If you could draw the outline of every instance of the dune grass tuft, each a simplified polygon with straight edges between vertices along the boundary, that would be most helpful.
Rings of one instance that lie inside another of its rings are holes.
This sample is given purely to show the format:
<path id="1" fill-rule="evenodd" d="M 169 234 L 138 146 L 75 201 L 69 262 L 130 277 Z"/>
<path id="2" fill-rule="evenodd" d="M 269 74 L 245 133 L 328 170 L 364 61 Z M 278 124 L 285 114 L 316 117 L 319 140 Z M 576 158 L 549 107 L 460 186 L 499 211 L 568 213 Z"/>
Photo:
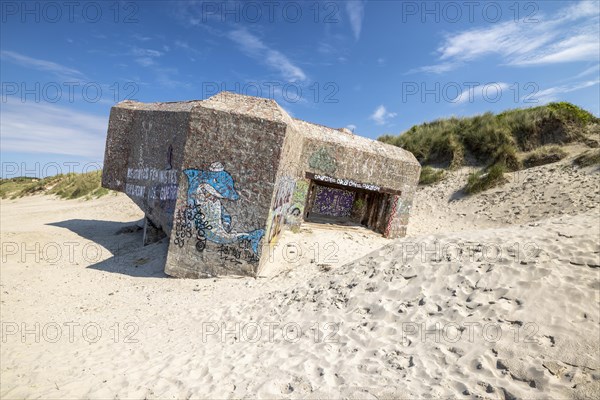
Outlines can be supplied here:
<path id="1" fill-rule="evenodd" d="M 584 167 L 596 165 L 600 165 L 600 149 L 593 150 L 589 150 L 581 154 L 573 160 L 575 164 L 580 167 Z"/>
<path id="2" fill-rule="evenodd" d="M 424 185 L 428 185 L 439 182 L 444 179 L 445 175 L 445 171 L 440 169 L 435 169 L 430 166 L 425 166 L 421 168 L 421 171 L 419 180 L 419 184 Z"/>
<path id="3" fill-rule="evenodd" d="M 506 182 L 504 175 L 506 168 L 503 164 L 495 164 L 487 169 L 487 171 L 478 171 L 469 175 L 467 184 L 464 189 L 466 193 L 473 194 L 481 192 L 500 185 Z"/>
<path id="4" fill-rule="evenodd" d="M 523 161 L 523 165 L 528 168 L 544 165 L 552 163 L 559 161 L 567 156 L 567 152 L 560 147 L 556 145 L 548 146 L 541 147 L 526 155 Z"/>

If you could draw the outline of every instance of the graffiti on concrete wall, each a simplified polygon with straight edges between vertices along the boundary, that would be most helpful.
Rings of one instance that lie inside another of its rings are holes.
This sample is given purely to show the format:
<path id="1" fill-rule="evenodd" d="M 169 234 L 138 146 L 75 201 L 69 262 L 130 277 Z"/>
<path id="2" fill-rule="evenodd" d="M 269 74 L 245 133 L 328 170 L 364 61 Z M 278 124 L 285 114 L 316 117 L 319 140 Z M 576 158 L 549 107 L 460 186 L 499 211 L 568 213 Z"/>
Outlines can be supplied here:
<path id="1" fill-rule="evenodd" d="M 211 228 L 206 222 L 204 215 L 199 206 L 194 207 L 187 205 L 176 211 L 174 223 L 174 244 L 179 247 L 183 247 L 186 241 L 194 236 L 196 249 L 200 252 L 204 251 L 207 241 L 205 231 Z"/>
<path id="2" fill-rule="evenodd" d="M 321 147 L 310 155 L 308 163 L 310 167 L 322 172 L 332 174 L 337 170 L 337 162 L 335 158 L 329 154 L 329 152 L 326 147 Z"/>
<path id="3" fill-rule="evenodd" d="M 347 190 L 321 186 L 317 186 L 314 203 L 311 211 L 318 214 L 339 217 L 347 217 L 351 214 L 355 193 Z"/>
<path id="4" fill-rule="evenodd" d="M 392 200 L 392 204 L 391 209 L 389 213 L 389 217 L 384 233 L 384 237 L 389 237 L 392 227 L 394 220 L 396 216 L 398 205 L 399 200 L 399 196 L 395 195 L 394 195 Z"/>
<path id="5" fill-rule="evenodd" d="M 164 170 L 153 168 L 127 168 L 127 182 L 125 186 L 125 193 L 131 197 L 148 200 L 153 203 L 159 202 L 164 204 L 160 207 L 169 212 L 173 211 L 178 191 L 178 171 L 174 170 Z"/>
<path id="6" fill-rule="evenodd" d="M 224 200 L 236 201 L 240 198 L 235 188 L 233 177 L 226 171 L 220 162 L 211 163 L 209 170 L 187 169 L 183 171 L 188 181 L 188 188 L 185 206 L 178 210 L 175 229 L 175 244 L 182 247 L 187 238 L 195 237 L 197 251 L 204 251 L 208 242 L 219 244 L 219 252 L 223 259 L 230 259 L 230 253 L 235 253 L 233 258 L 238 261 L 244 260 L 252 263 L 257 262 L 260 249 L 260 242 L 264 234 L 264 229 L 258 229 L 246 232 L 239 232 L 235 227 L 231 216 L 227 211 L 223 203 Z"/>
<path id="7" fill-rule="evenodd" d="M 276 186 L 275 193 L 274 202 L 271 213 L 268 226 L 269 228 L 268 243 L 272 243 L 274 239 L 278 237 L 281 232 L 282 226 L 285 222 L 285 219 L 289 211 L 292 204 L 293 195 L 295 187 L 295 180 L 289 177 L 282 176 Z"/>
<path id="8" fill-rule="evenodd" d="M 380 191 L 381 187 L 380 186 L 364 183 L 356 182 L 352 180 L 348 179 L 335 178 L 325 175 L 315 174 L 313 179 L 317 181 L 327 182 L 349 187 L 353 188 L 364 189 L 374 191 Z"/>
<path id="9" fill-rule="evenodd" d="M 302 180 L 298 180 L 295 185 L 295 187 L 292 199 L 292 204 L 289 209 L 286 219 L 285 224 L 293 226 L 299 226 L 302 220 L 305 209 L 306 198 L 308 191 L 309 185 L 308 181 Z"/>
<path id="10" fill-rule="evenodd" d="M 223 244 L 219 245 L 218 250 L 221 260 L 230 262 L 231 263 L 241 265 L 243 260 L 244 260 L 250 263 L 258 263 L 259 259 L 258 255 L 249 247 L 243 245 L 248 243 L 246 240 L 245 242 L 241 242 L 242 246 L 237 246 L 227 245 Z"/>

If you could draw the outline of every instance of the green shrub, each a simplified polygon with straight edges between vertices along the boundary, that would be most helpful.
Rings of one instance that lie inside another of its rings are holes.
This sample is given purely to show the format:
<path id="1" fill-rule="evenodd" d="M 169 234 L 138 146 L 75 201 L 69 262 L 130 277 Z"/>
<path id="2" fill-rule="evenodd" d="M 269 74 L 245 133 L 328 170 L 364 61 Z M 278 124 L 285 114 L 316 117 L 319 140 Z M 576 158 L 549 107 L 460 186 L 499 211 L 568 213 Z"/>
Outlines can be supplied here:
<path id="1" fill-rule="evenodd" d="M 366 206 L 366 202 L 364 199 L 360 198 L 356 200 L 353 205 L 353 208 L 357 210 L 361 210 Z"/>
<path id="2" fill-rule="evenodd" d="M 544 165 L 552 163 L 557 162 L 566 157 L 567 153 L 563 149 L 558 146 L 554 145 L 555 146 L 548 146 L 542 147 L 530 153 L 525 157 L 523 161 L 523 165 L 528 168 Z"/>
<path id="3" fill-rule="evenodd" d="M 466 193 L 471 194 L 481 192 L 500 185 L 506 182 L 504 175 L 506 168 L 503 164 L 496 164 L 487 169 L 487 172 L 481 171 L 469 174 L 467 186 L 464 189 Z"/>
<path id="4" fill-rule="evenodd" d="M 420 173 L 419 184 L 423 185 L 427 185 L 435 183 L 443 180 L 445 174 L 443 170 L 435 169 L 429 166 L 423 166 Z"/>
<path id="5" fill-rule="evenodd" d="M 574 159 L 575 164 L 580 167 L 585 167 L 595 165 L 600 165 L 600 149 L 593 150 L 589 150 L 584 152 Z"/>
<path id="6" fill-rule="evenodd" d="M 546 106 L 552 110 L 559 114 L 563 118 L 575 123 L 582 124 L 586 124 L 596 122 L 600 122 L 600 119 L 595 117 L 593 114 L 577 106 L 567 102 L 553 102 L 555 103 L 550 103 Z"/>

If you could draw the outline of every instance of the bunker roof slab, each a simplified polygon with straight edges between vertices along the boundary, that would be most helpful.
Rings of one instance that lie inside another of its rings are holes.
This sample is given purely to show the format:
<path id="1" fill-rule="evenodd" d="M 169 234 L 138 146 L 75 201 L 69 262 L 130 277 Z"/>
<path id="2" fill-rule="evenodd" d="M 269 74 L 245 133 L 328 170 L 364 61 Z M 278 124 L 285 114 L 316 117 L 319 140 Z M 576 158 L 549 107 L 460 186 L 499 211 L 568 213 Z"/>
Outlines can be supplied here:
<path id="1" fill-rule="evenodd" d="M 119 103 L 117 107 L 134 110 L 176 112 L 192 112 L 195 107 L 202 107 L 230 113 L 245 115 L 286 124 L 292 127 L 307 138 L 353 148 L 361 151 L 412 164 L 419 164 L 413 154 L 401 148 L 356 135 L 345 129 L 336 129 L 298 119 L 291 118 L 275 100 L 238 94 L 230 92 L 221 92 L 205 100 L 198 100 L 173 102 L 142 103 L 134 101 L 126 101 Z"/>

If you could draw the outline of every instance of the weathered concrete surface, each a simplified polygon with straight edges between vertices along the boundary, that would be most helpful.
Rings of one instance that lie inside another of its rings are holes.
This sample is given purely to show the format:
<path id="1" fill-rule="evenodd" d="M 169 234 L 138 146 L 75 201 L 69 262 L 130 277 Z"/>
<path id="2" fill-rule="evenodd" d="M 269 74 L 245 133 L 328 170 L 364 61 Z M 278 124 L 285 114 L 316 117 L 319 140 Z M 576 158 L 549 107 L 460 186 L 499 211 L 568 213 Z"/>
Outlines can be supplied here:
<path id="1" fill-rule="evenodd" d="M 184 150 L 187 139 L 190 112 L 195 102 L 179 103 L 159 103 L 150 105 L 129 101 L 120 103 L 111 109 L 105 154 L 102 182 L 104 187 L 124 192 L 142 209 L 155 225 L 168 234 L 171 230 L 178 187 L 178 178 L 183 164 Z"/>
<path id="2" fill-rule="evenodd" d="M 191 277 L 233 274 L 255 275 L 258 271 L 262 240 L 273 192 L 276 172 L 285 135 L 285 124 L 275 121 L 242 114 L 202 107 L 197 107 L 191 112 L 190 131 L 184 157 L 184 172 L 180 179 L 180 189 L 176 207 L 175 225 L 170 235 L 174 237 L 168 255 L 166 272 L 173 275 Z M 186 237 L 186 225 L 188 220 L 182 212 L 193 213 L 194 204 L 203 215 L 196 214 L 196 222 L 200 216 L 204 220 L 195 231 L 196 237 Z M 185 175 L 197 171 L 206 177 Z M 201 271 L 198 267 L 199 263 L 204 266 Z M 190 188 L 194 188 L 195 193 L 190 193 Z M 204 193 L 197 197 L 199 191 Z"/>
<path id="3" fill-rule="evenodd" d="M 329 185 L 357 192 L 356 198 L 369 199 L 371 216 L 363 212 L 371 227 L 389 238 L 405 235 L 412 199 L 421 168 L 413 155 L 401 149 L 354 135 L 348 132 L 293 119 L 274 101 L 223 92 L 204 101 L 144 104 L 135 102 L 122 102 L 111 109 L 102 186 L 124 192 L 143 209 L 153 228 L 162 229 L 169 237 L 170 242 L 165 270 L 170 275 L 181 277 L 204 277 L 227 274 L 254 275 L 260 273 L 262 254 L 266 254 L 283 230 L 301 223 L 316 186 Z M 148 238 L 161 237 L 154 232 Z"/>

